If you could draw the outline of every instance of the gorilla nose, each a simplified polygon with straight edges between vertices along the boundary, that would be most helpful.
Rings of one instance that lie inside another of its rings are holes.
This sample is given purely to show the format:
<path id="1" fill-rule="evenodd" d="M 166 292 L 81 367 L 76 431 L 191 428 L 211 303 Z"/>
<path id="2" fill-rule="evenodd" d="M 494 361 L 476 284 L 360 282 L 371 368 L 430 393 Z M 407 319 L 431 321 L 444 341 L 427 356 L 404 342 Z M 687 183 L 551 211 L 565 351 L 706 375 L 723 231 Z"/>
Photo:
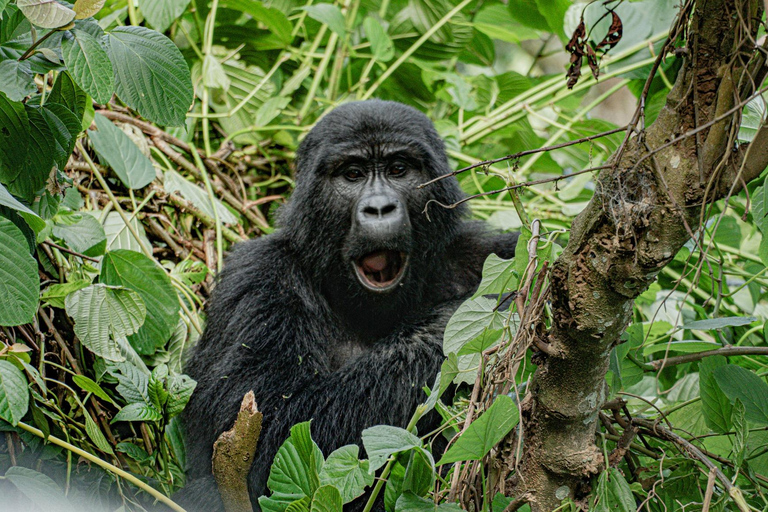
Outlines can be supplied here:
<path id="1" fill-rule="evenodd" d="M 364 223 L 378 220 L 395 221 L 402 217 L 402 211 L 399 200 L 396 198 L 384 195 L 374 195 L 362 200 L 358 208 L 359 220 Z"/>

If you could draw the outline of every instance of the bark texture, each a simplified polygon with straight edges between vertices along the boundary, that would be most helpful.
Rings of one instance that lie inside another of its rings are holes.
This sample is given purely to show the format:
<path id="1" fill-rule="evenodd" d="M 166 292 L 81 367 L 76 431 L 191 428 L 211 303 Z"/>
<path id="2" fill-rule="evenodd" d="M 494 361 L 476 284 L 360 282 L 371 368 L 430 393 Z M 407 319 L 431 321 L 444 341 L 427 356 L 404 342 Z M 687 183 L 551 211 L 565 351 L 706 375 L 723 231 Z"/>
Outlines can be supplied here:
<path id="1" fill-rule="evenodd" d="M 761 129 L 751 147 L 735 145 L 743 102 L 758 90 L 765 75 L 765 49 L 756 45 L 755 38 L 763 4 L 755 0 L 700 0 L 686 2 L 681 11 L 682 21 L 675 24 L 671 33 L 686 40 L 684 65 L 658 119 L 644 131 L 639 129 L 613 157 L 614 168 L 601 172 L 592 201 L 573 223 L 569 244 L 554 265 L 550 274 L 553 320 L 548 336 L 552 355 L 543 355 L 523 405 L 524 449 L 517 486 L 518 493 L 528 492 L 534 512 L 549 511 L 560 505 L 562 499 L 584 497 L 590 478 L 606 466 L 601 451 L 594 445 L 598 413 L 606 398 L 605 377 L 611 352 L 631 319 L 633 300 L 647 288 L 704 221 L 703 207 L 736 191 L 760 174 L 768 162 L 765 129 Z"/>

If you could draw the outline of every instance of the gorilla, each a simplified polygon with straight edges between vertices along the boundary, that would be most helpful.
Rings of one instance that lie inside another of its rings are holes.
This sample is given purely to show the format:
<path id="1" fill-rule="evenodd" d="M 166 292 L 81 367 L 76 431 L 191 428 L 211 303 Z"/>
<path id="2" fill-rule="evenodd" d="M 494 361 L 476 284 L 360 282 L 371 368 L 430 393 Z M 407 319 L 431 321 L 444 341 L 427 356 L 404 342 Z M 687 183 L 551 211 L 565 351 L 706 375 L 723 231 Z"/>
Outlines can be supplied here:
<path id="1" fill-rule="evenodd" d="M 189 483 L 178 500 L 191 510 L 214 511 L 223 509 L 211 471 L 212 446 L 219 435 L 233 426 L 243 395 L 253 389 L 264 423 L 248 482 L 253 503 L 264 493 L 271 463 L 293 424 L 311 419 L 313 438 L 326 455 L 344 444 L 359 443 L 363 429 L 380 424 L 405 427 L 418 404 L 425 399 L 422 386 L 431 385 L 443 362 L 442 342 L 445 325 L 460 303 L 473 294 L 479 284 L 484 260 L 491 252 L 505 258 L 513 257 L 518 234 L 491 233 L 481 222 L 467 220 L 465 207 L 423 209 L 430 199 L 448 206 L 464 198 L 455 178 L 444 179 L 420 190 L 417 185 L 450 172 L 444 145 L 429 118 L 415 109 L 396 102 L 372 100 L 344 104 L 323 117 L 301 143 L 296 156 L 296 187 L 290 200 L 278 214 L 278 229 L 269 235 L 238 244 L 228 257 L 208 308 L 207 326 L 185 369 L 198 385 L 185 411 Z M 365 503 L 363 496 L 344 509 L 360 510 Z"/>

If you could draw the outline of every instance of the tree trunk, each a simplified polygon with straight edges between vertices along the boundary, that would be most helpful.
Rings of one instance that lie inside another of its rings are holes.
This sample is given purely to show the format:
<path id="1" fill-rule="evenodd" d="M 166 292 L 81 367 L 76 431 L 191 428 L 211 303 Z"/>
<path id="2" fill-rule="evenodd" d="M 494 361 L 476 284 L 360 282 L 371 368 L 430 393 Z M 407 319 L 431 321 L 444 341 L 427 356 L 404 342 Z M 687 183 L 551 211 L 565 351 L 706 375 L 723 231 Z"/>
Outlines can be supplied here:
<path id="1" fill-rule="evenodd" d="M 763 3 L 757 0 L 703 0 L 686 3 L 671 33 L 671 40 L 685 35 L 684 64 L 657 120 L 646 131 L 636 126 L 632 137 L 613 155 L 614 166 L 600 175 L 592 202 L 574 221 L 568 245 L 554 265 L 550 276 L 553 319 L 548 335 L 553 355 L 543 356 L 523 405 L 524 451 L 516 490 L 529 493 L 533 512 L 551 511 L 565 498 L 582 498 L 588 491 L 589 479 L 606 466 L 595 441 L 598 413 L 608 393 L 605 378 L 611 352 L 631 319 L 634 299 L 645 290 L 707 218 L 706 207 L 715 201 L 738 191 L 762 172 L 768 162 L 768 130 L 762 127 L 751 145 L 735 145 L 742 107 L 761 85 L 765 74 L 765 46 L 757 48 L 755 40 Z"/>

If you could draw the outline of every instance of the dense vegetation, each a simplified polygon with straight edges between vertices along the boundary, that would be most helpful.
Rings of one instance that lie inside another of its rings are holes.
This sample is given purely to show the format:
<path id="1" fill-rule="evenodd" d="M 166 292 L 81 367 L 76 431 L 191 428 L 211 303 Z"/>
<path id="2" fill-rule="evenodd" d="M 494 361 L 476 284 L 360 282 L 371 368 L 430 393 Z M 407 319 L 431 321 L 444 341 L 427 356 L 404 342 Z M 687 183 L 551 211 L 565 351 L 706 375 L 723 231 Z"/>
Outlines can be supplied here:
<path id="1" fill-rule="evenodd" d="M 520 402 L 544 347 L 532 334 L 525 344 L 513 344 L 520 325 L 550 322 L 546 272 L 568 242 L 571 222 L 596 193 L 595 176 L 624 141 L 623 127 L 592 115 L 622 92 L 643 99 L 643 127 L 654 123 L 676 78 L 685 51 L 657 59 L 679 7 L 667 0 L 572 3 L 568 0 L 349 0 L 331 3 L 296 0 L 79 0 L 73 4 L 48 0 L 0 0 L 0 339 L 0 507 L 69 510 L 82 503 L 108 510 L 151 508 L 184 485 L 184 440 L 178 418 L 196 384 L 182 373 L 184 357 L 204 326 L 203 305 L 230 244 L 274 230 L 273 213 L 292 189 L 291 162 L 299 140 L 326 110 L 344 101 L 375 97 L 406 102 L 426 112 L 436 123 L 457 169 L 524 151 L 530 153 L 458 174 L 463 189 L 473 196 L 472 213 L 501 229 L 523 231 L 514 261 L 490 256 L 478 294 L 458 310 L 445 332 L 443 370 L 413 420 L 435 407 L 447 421 L 439 434 L 377 425 L 364 433 L 365 461 L 353 445 L 321 457 L 312 446 L 310 424 L 297 425 L 282 450 L 291 454 L 273 467 L 272 495 L 259 500 L 263 510 L 335 510 L 373 485 L 389 510 L 458 510 L 459 505 L 497 511 L 526 506 L 496 489 L 517 470 L 498 463 L 521 448 L 517 428 Z M 661 270 L 657 282 L 635 300 L 630 326 L 612 352 L 597 443 L 609 461 L 575 502 L 566 488 L 563 511 L 591 505 L 598 510 L 766 510 L 768 481 L 768 347 L 766 186 L 760 178 L 702 213 L 702 230 Z M 764 122 L 765 104 L 757 93 L 746 103 L 735 145 L 751 141 Z M 563 48 L 584 22 L 583 44 L 568 47 L 587 73 L 566 72 L 568 54 Z M 455 438 L 442 460 L 434 461 L 427 434 Z M 522 292 L 508 310 L 489 297 L 514 290 Z M 438 399 L 451 382 L 463 383 L 451 404 Z M 675 33 L 673 43 L 684 51 L 685 34 Z M 575 139 L 583 142 L 540 151 Z"/>

